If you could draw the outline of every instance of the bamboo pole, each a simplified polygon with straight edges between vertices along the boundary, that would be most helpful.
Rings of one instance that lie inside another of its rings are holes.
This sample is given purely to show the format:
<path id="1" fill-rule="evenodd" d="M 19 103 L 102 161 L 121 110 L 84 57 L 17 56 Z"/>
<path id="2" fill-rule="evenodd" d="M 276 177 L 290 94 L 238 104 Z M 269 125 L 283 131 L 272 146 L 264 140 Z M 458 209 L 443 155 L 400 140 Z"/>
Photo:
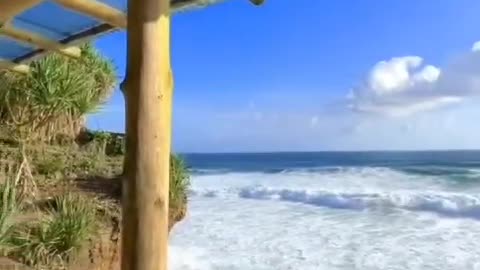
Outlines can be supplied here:
<path id="1" fill-rule="evenodd" d="M 38 34 L 14 28 L 14 27 L 8 24 L 0 27 L 0 35 L 4 35 L 19 41 L 37 46 L 44 49 L 55 51 L 69 57 L 78 58 L 81 56 L 81 49 L 78 47 L 70 46 L 58 43 L 58 42 L 50 40 Z"/>
<path id="2" fill-rule="evenodd" d="M 17 15 L 34 6 L 39 4 L 42 0 L 1 0 L 0 3 L 0 24 L 3 24 L 7 22 Z"/>
<path id="3" fill-rule="evenodd" d="M 173 79 L 170 64 L 170 0 L 129 0 L 128 13 L 128 22 L 127 85 L 126 97 L 127 103 L 127 150 L 126 179 L 124 189 L 123 205 L 122 270 L 166 270 L 168 254 L 169 165 L 170 151 Z"/>
<path id="4" fill-rule="evenodd" d="M 121 28 L 126 28 L 127 24 L 126 18 L 123 12 L 112 7 L 99 1 L 93 0 L 53 0 L 64 7 L 72 10 L 92 17 L 110 24 L 113 26 Z"/>

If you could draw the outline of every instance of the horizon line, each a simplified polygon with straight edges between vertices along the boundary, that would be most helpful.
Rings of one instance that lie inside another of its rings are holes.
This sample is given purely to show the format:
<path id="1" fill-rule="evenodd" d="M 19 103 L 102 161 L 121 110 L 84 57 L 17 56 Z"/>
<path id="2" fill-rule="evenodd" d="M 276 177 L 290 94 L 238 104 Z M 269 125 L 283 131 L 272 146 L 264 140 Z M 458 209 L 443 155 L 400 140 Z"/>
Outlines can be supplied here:
<path id="1" fill-rule="evenodd" d="M 422 153 L 431 152 L 480 152 L 480 149 L 417 149 L 405 150 L 386 149 L 382 150 L 323 150 L 301 151 L 292 150 L 284 151 L 241 151 L 233 152 L 235 151 L 215 152 L 193 152 L 185 151 L 173 152 L 181 155 L 209 154 L 213 155 L 218 154 L 218 155 L 225 154 L 304 154 L 327 153 L 381 153 L 394 152 L 399 153 L 403 152 L 416 153 L 424 152 Z"/>

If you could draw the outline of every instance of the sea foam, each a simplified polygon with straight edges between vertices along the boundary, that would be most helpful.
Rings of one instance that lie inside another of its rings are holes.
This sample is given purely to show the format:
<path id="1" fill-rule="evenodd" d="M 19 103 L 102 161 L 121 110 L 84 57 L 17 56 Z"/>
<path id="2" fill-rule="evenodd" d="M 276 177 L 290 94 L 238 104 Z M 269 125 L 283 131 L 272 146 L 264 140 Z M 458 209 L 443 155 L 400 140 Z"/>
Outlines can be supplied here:
<path id="1" fill-rule="evenodd" d="M 403 270 L 437 269 L 442 270 L 465 269 L 480 270 L 480 225 L 480 210 L 479 183 L 466 188 L 441 175 L 416 174 L 387 168 L 359 167 L 339 167 L 326 169 L 288 170 L 276 173 L 262 172 L 213 172 L 194 175 L 192 181 L 188 217 L 173 229 L 171 239 L 171 269 L 176 270 L 285 270 L 290 269 L 327 270 L 378 270 L 382 269 Z"/>

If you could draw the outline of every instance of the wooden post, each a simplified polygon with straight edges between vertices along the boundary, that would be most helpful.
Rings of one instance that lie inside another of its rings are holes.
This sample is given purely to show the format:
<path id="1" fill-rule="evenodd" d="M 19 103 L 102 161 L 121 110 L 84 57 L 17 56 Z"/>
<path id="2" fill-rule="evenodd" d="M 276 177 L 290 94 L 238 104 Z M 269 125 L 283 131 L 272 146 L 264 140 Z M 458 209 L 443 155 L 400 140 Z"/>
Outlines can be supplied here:
<path id="1" fill-rule="evenodd" d="M 126 169 L 123 203 L 122 270 L 167 270 L 169 188 L 169 164 L 171 144 L 171 125 L 173 81 L 170 63 L 170 0 L 129 0 L 128 11 L 128 35 L 126 102 L 127 106 Z"/>

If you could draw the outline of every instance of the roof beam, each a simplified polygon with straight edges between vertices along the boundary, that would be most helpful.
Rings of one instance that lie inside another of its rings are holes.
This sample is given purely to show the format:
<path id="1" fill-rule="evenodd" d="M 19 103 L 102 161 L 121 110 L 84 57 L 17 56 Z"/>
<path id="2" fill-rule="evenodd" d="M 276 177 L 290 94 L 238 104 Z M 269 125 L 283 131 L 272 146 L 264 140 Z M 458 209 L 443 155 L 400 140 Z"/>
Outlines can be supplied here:
<path id="1" fill-rule="evenodd" d="M 23 64 L 19 64 L 12 62 L 0 59 L 0 70 L 3 69 L 8 69 L 8 70 L 23 74 L 28 74 L 30 70 L 30 67 L 27 65 Z"/>
<path id="2" fill-rule="evenodd" d="M 13 39 L 26 43 L 31 44 L 43 49 L 55 51 L 69 57 L 77 58 L 81 56 L 81 49 L 77 47 L 69 46 L 61 44 L 43 37 L 40 35 L 26 31 L 17 29 L 7 24 L 0 27 L 0 35 L 4 35 Z"/>
<path id="3" fill-rule="evenodd" d="M 2 24 L 10 20 L 17 15 L 25 11 L 42 2 L 42 0 L 1 0 L 0 3 L 0 24 Z"/>
<path id="4" fill-rule="evenodd" d="M 127 18 L 125 14 L 121 11 L 110 6 L 95 0 L 53 0 L 57 3 L 68 9 L 93 17 L 99 20 L 107 23 L 113 26 L 120 28 L 127 28 Z"/>
<path id="5" fill-rule="evenodd" d="M 106 23 L 102 24 L 70 36 L 66 38 L 59 41 L 58 42 L 62 44 L 67 44 L 73 46 L 77 46 L 97 37 L 101 35 L 104 35 L 118 29 L 111 25 Z M 50 51 L 40 48 L 29 52 L 14 59 L 12 61 L 19 63 L 29 62 L 40 58 L 44 56 L 50 52 Z"/>

